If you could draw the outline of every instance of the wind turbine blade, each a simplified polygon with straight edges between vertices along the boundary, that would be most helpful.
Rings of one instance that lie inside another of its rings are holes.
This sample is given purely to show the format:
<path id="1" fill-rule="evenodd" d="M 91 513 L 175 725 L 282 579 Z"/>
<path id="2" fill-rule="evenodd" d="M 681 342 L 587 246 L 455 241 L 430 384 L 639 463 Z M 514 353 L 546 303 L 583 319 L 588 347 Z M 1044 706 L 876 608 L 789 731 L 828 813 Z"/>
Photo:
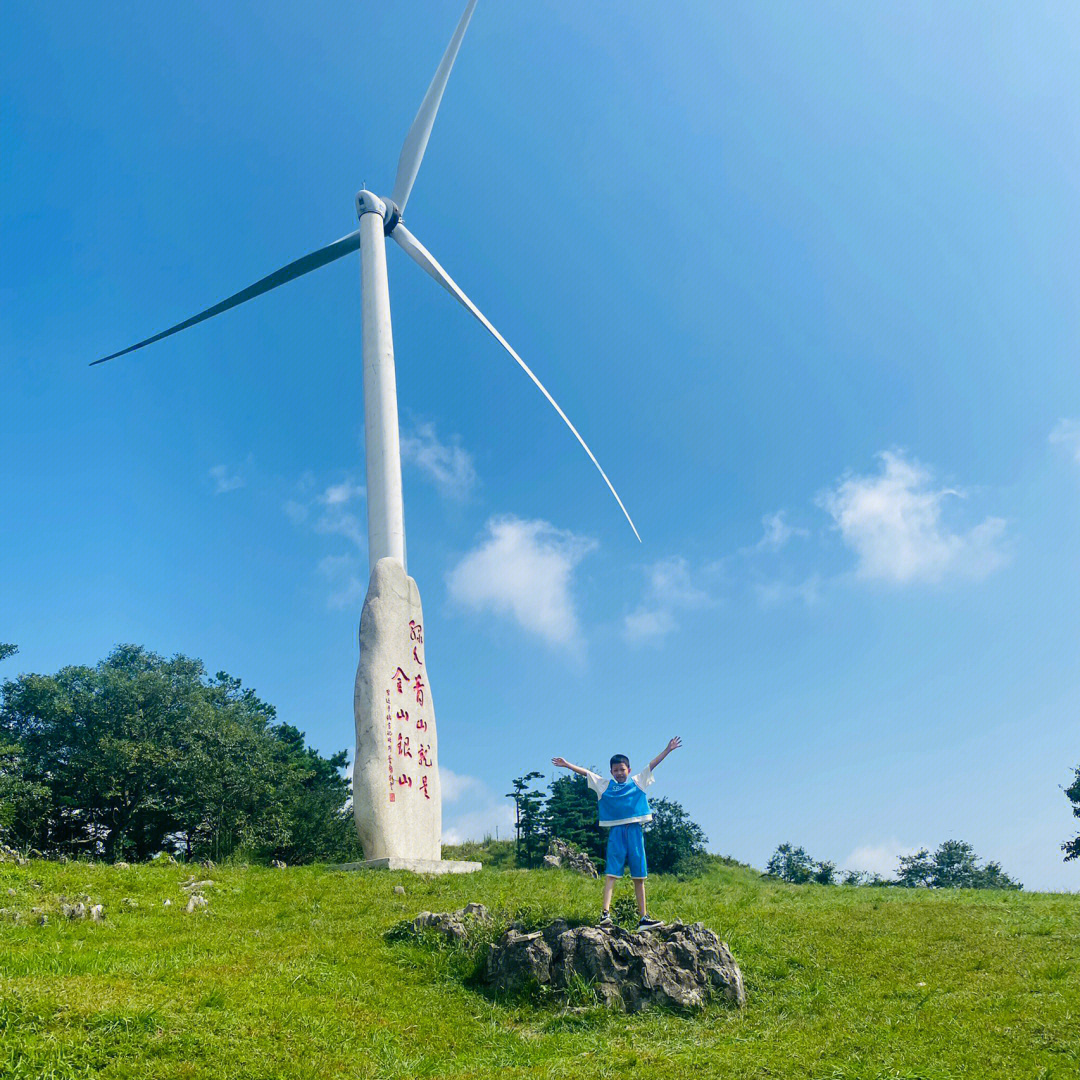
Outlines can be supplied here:
<path id="1" fill-rule="evenodd" d="M 469 1 L 411 126 L 400 154 L 397 173 L 391 198 L 398 208 L 403 213 L 423 157 L 443 94 L 463 37 L 476 4 L 476 0 Z"/>
<path id="2" fill-rule="evenodd" d="M 194 316 L 168 329 L 120 351 L 92 362 L 90 366 L 102 363 L 153 343 L 225 311 L 348 254 L 360 248 L 360 229 L 316 251 L 301 257 L 239 292 Z"/>
<path id="3" fill-rule="evenodd" d="M 621 499 L 591 450 L 559 405 L 532 371 L 498 331 L 463 292 L 438 262 L 410 232 L 399 222 L 391 234 L 406 253 L 465 307 L 496 339 L 511 355 L 561 417 L 590 458 L 617 502 L 639 542 L 641 538 Z"/>

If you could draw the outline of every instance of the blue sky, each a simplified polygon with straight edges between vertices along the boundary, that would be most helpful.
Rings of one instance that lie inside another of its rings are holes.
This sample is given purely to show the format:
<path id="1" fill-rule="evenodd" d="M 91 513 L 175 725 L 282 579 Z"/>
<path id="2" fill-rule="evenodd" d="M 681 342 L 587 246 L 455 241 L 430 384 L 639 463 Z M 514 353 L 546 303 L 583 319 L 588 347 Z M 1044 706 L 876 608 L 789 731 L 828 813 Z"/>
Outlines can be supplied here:
<path id="1" fill-rule="evenodd" d="M 481 3 L 459 55 L 408 210 L 407 224 L 537 372 L 597 454 L 643 534 L 640 546 L 581 449 L 500 346 L 392 244 L 388 256 L 402 426 L 409 568 L 422 590 L 450 839 L 508 827 L 510 778 L 560 755 L 593 766 L 622 751 L 641 764 L 678 733 L 686 745 L 659 769 L 656 793 L 680 799 L 719 850 L 761 866 L 783 840 L 844 866 L 892 870 L 896 853 L 958 837 L 1033 888 L 1080 889 L 1080 865 L 1061 863 L 1059 845 L 1078 829 L 1062 791 L 1080 760 L 1080 17 L 1072 4 L 973 5 Z M 166 327 L 354 228 L 354 191 L 390 192 L 401 143 L 460 13 L 460 3 L 313 3 L 7 5 L 0 17 L 3 197 L 0 638 L 21 646 L 3 674 L 96 662 L 120 641 L 191 655 L 243 679 L 326 752 L 351 746 L 356 630 L 367 574 L 357 257 L 346 259 L 146 350 L 92 369 L 87 362 Z"/>

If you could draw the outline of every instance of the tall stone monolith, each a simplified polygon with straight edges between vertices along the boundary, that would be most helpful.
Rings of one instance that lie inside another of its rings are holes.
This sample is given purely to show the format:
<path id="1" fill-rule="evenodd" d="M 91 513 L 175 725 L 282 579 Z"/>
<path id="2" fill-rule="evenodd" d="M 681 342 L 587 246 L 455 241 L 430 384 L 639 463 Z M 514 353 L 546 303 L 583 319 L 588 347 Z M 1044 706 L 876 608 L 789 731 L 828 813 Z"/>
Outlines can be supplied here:
<path id="1" fill-rule="evenodd" d="M 353 777 L 354 814 L 367 865 L 432 873 L 467 872 L 480 869 L 480 863 L 441 860 L 441 795 L 435 715 L 425 656 L 423 615 L 417 585 L 396 559 L 383 557 L 373 568 L 361 618 L 359 636 L 360 653 L 354 696 L 356 743 Z"/>

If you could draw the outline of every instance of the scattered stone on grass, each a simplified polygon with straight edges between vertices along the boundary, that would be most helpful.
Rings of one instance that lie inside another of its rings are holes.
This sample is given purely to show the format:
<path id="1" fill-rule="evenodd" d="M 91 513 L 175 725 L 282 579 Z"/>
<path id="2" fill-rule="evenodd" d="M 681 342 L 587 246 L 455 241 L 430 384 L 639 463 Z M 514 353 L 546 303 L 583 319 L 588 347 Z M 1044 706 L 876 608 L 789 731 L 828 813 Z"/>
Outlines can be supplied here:
<path id="1" fill-rule="evenodd" d="M 741 1006 L 745 1004 L 745 991 L 741 972 L 726 945 L 700 922 L 688 926 L 678 922 L 634 934 L 619 927 L 604 929 L 588 926 L 570 928 L 564 920 L 558 920 L 546 928 L 528 934 L 511 927 L 496 944 L 489 945 L 484 981 L 497 992 L 519 994 L 537 986 L 564 992 L 574 986 L 588 985 L 602 1003 L 635 1013 L 653 1003 L 683 1010 L 699 1009 L 713 996 Z"/>
<path id="2" fill-rule="evenodd" d="M 129 908 L 137 908 L 139 905 L 136 899 L 129 897 L 124 897 L 121 901 L 122 905 Z"/>
<path id="3" fill-rule="evenodd" d="M 104 910 L 102 904 L 98 904 L 91 907 L 89 913 L 92 921 L 100 923 L 105 920 Z"/>
<path id="4" fill-rule="evenodd" d="M 461 942 L 468 938 L 469 930 L 468 921 L 487 922 L 490 917 L 485 905 L 477 903 L 471 903 L 453 913 L 443 913 L 421 912 L 412 920 L 411 927 L 412 933 L 419 935 L 424 929 L 432 929 L 443 935 L 449 942 Z"/>
<path id="5" fill-rule="evenodd" d="M 193 877 L 187 881 L 180 884 L 180 889 L 190 892 L 195 891 L 200 891 L 205 887 L 213 886 L 215 882 L 209 879 L 203 880 L 197 880 Z"/>
<path id="6" fill-rule="evenodd" d="M 5 844 L 0 843 L 0 862 L 12 862 L 19 866 L 24 866 L 28 865 L 29 860 L 17 850 Z"/>
<path id="7" fill-rule="evenodd" d="M 172 900 L 169 898 L 165 898 L 163 901 L 163 907 L 167 907 L 172 905 Z"/>
<path id="8" fill-rule="evenodd" d="M 61 911 L 64 916 L 71 920 L 80 920 L 86 917 L 87 911 L 86 904 L 80 901 L 74 904 L 61 903 Z"/>
<path id="9" fill-rule="evenodd" d="M 548 851 L 543 860 L 543 867 L 548 868 L 556 868 L 565 867 L 592 878 L 597 878 L 599 874 L 597 869 L 587 854 L 573 850 L 567 843 L 554 836 L 549 843 Z"/>
<path id="10" fill-rule="evenodd" d="M 271 861 L 271 866 L 275 868 L 284 869 L 288 867 L 284 861 L 275 859 Z"/>
<path id="11" fill-rule="evenodd" d="M 130 868 L 130 863 L 121 860 L 114 863 L 113 866 L 117 869 L 125 870 Z"/>
<path id="12" fill-rule="evenodd" d="M 17 895 L 17 891 L 13 888 L 8 888 L 7 892 L 7 896 L 14 897 Z"/>
<path id="13" fill-rule="evenodd" d="M 195 894 L 191 895 L 186 906 L 185 910 L 187 914 L 192 914 L 195 910 L 208 907 L 208 902 L 206 898 L 200 894 Z"/>

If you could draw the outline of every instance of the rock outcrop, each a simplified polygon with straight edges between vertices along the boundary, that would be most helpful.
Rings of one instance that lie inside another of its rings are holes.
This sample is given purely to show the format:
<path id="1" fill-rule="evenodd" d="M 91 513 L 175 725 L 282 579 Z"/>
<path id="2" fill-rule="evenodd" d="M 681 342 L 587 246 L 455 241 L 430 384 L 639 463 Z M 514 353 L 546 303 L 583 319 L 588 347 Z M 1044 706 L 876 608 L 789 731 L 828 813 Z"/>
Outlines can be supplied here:
<path id="1" fill-rule="evenodd" d="M 677 922 L 633 934 L 621 928 L 571 927 L 561 919 L 543 929 L 528 933 L 511 927 L 488 951 L 484 981 L 495 991 L 516 994 L 537 986 L 563 991 L 573 986 L 589 985 L 602 1003 L 635 1013 L 653 1003 L 684 1010 L 699 1009 L 713 996 L 741 1006 L 745 1004 L 745 991 L 741 972 L 726 945 L 700 922 L 688 926 Z"/>
<path id="2" fill-rule="evenodd" d="M 599 876 L 598 870 L 586 853 L 575 851 L 565 842 L 557 838 L 552 838 L 549 844 L 548 851 L 543 860 L 544 868 L 554 868 L 565 867 L 595 879 Z"/>
<path id="3" fill-rule="evenodd" d="M 469 937 L 469 922 L 474 921 L 486 922 L 490 917 L 485 905 L 476 903 L 469 903 L 463 908 L 451 913 L 443 913 L 421 912 L 410 922 L 412 933 L 419 935 L 424 929 L 432 929 L 443 935 L 450 943 L 464 942 Z"/>

